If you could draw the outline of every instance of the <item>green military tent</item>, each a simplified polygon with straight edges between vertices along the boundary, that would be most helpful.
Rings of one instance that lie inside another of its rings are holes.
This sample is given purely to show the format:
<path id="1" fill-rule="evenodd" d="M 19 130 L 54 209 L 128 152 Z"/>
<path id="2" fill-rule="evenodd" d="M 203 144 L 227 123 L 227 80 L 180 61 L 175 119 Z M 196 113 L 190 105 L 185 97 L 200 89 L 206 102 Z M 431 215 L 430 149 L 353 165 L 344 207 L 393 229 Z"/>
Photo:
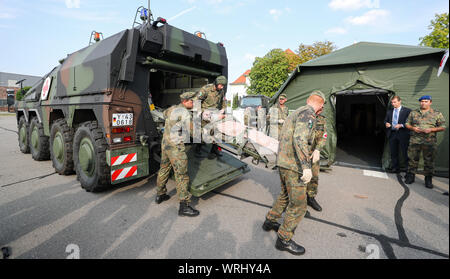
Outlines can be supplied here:
<path id="1" fill-rule="evenodd" d="M 433 99 L 432 107 L 442 112 L 448 126 L 449 106 L 449 79 L 448 62 L 441 75 L 437 77 L 438 69 L 445 50 L 425 47 L 378 43 L 360 42 L 307 62 L 298 66 L 274 96 L 273 102 L 281 92 L 288 96 L 287 105 L 291 111 L 306 104 L 306 100 L 312 90 L 319 90 L 326 94 L 327 100 L 323 114 L 327 117 L 327 143 L 322 153 L 329 165 L 334 163 L 378 168 L 388 168 L 390 163 L 389 149 L 385 135 L 384 118 L 390 105 L 390 100 L 395 94 L 402 98 L 402 105 L 414 109 L 419 108 L 418 98 L 423 95 L 431 95 Z M 449 165 L 449 128 L 445 132 L 438 133 L 438 150 L 435 165 L 436 174 L 448 177 Z"/>

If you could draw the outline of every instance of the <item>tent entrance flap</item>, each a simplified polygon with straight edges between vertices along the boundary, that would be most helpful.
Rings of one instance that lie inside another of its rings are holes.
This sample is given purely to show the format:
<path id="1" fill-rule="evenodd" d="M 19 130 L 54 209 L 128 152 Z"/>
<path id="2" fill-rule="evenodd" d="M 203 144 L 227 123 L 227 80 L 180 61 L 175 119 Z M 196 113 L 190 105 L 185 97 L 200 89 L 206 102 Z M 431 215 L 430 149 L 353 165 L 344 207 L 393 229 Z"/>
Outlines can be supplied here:
<path id="1" fill-rule="evenodd" d="M 334 97 L 335 105 L 337 137 L 336 162 L 364 167 L 375 168 L 382 168 L 382 157 L 385 144 L 385 136 L 384 119 L 390 99 L 390 92 L 385 90 L 375 89 L 366 89 L 364 90 L 347 90 L 335 93 Z"/>

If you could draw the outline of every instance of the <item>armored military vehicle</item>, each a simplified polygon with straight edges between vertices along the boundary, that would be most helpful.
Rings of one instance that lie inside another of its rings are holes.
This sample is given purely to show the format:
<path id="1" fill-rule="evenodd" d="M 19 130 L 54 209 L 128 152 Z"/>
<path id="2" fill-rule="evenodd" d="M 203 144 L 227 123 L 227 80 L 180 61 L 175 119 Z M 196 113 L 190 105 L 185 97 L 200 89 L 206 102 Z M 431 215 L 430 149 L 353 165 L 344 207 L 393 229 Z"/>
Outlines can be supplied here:
<path id="1" fill-rule="evenodd" d="M 228 66 L 226 51 L 222 43 L 215 43 L 170 25 L 162 18 L 153 19 L 149 9 L 141 7 L 137 11 L 143 21 L 139 24 L 133 24 L 133 28 L 125 30 L 90 45 L 69 55 L 29 90 L 23 100 L 16 103 L 19 146 L 22 153 L 31 153 L 33 160 L 52 160 L 55 171 L 64 176 L 75 172 L 82 187 L 88 191 L 99 191 L 111 185 L 147 176 L 159 169 L 160 145 L 164 121 L 153 114 L 152 109 L 164 109 L 179 102 L 179 95 L 188 91 L 195 91 L 221 75 L 227 76 Z M 249 166 L 227 153 L 213 161 L 194 157 L 189 150 L 189 172 L 192 195 L 199 196 L 228 182 L 248 171 Z"/>

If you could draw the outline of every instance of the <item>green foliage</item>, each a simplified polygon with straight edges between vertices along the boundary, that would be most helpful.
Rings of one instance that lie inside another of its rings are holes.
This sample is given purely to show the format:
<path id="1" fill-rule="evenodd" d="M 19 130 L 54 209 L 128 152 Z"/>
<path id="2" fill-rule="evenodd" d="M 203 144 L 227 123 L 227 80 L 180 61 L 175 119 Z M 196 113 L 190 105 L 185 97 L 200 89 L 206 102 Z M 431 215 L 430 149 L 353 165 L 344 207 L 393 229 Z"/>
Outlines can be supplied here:
<path id="1" fill-rule="evenodd" d="M 316 42 L 312 45 L 307 45 L 301 44 L 296 54 L 286 52 L 280 49 L 274 49 L 261 58 L 257 57 L 254 62 L 249 76 L 251 83 L 246 92 L 251 95 L 263 95 L 271 97 L 275 94 L 286 80 L 291 72 L 300 64 L 304 63 L 310 60 L 329 53 L 333 51 L 337 48 L 333 42 L 325 41 L 323 42 Z"/>
<path id="2" fill-rule="evenodd" d="M 320 56 L 328 54 L 337 49 L 336 45 L 332 42 L 328 41 L 323 41 L 325 42 L 316 42 L 312 44 L 314 45 L 308 45 L 300 44 L 298 51 L 298 54 L 300 62 L 299 64 L 302 64 L 310 60 L 320 57 Z"/>
<path id="3" fill-rule="evenodd" d="M 232 107 L 233 110 L 237 108 L 238 108 L 239 104 L 239 99 L 238 94 L 234 94 L 233 98 Z"/>
<path id="4" fill-rule="evenodd" d="M 421 41 L 419 45 L 426 46 L 436 48 L 445 48 L 445 49 L 449 48 L 449 13 L 443 13 L 441 14 L 435 14 L 434 20 L 431 20 L 431 24 L 428 27 L 429 30 L 432 30 L 431 33 L 419 39 Z"/>
<path id="5" fill-rule="evenodd" d="M 21 89 L 16 92 L 16 94 L 15 98 L 17 101 L 21 101 L 22 100 L 24 96 L 28 91 L 31 87 L 32 86 L 25 86 L 27 87 L 23 87 L 23 90 Z"/>
<path id="6" fill-rule="evenodd" d="M 289 65 L 288 71 L 291 72 L 300 64 L 302 63 L 300 57 L 294 53 L 290 53 L 286 52 L 286 55 L 288 59 Z"/>
<path id="7" fill-rule="evenodd" d="M 257 57 L 254 62 L 249 76 L 251 84 L 248 88 L 247 93 L 251 95 L 256 95 L 260 94 L 265 96 L 272 97 L 277 91 L 287 78 L 290 72 L 290 62 L 285 52 L 280 49 L 274 49 L 261 58 Z"/>

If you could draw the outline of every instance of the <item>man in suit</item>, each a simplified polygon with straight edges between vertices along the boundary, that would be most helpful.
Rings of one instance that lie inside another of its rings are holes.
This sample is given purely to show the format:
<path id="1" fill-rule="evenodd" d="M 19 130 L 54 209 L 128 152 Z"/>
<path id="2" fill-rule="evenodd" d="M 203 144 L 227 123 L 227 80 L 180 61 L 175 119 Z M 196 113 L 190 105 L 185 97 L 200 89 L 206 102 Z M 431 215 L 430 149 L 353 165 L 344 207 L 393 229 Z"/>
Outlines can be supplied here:
<path id="1" fill-rule="evenodd" d="M 391 168 L 388 168 L 387 171 L 393 173 L 400 173 L 399 156 L 399 150 L 401 152 L 407 166 L 408 162 L 408 158 L 407 153 L 409 144 L 410 132 L 405 126 L 406 121 L 411 111 L 411 109 L 401 106 L 401 98 L 398 96 L 394 96 L 391 101 L 393 108 L 387 111 L 386 117 L 384 122 L 386 127 L 386 134 L 389 141 L 390 150 L 391 158 Z"/>

